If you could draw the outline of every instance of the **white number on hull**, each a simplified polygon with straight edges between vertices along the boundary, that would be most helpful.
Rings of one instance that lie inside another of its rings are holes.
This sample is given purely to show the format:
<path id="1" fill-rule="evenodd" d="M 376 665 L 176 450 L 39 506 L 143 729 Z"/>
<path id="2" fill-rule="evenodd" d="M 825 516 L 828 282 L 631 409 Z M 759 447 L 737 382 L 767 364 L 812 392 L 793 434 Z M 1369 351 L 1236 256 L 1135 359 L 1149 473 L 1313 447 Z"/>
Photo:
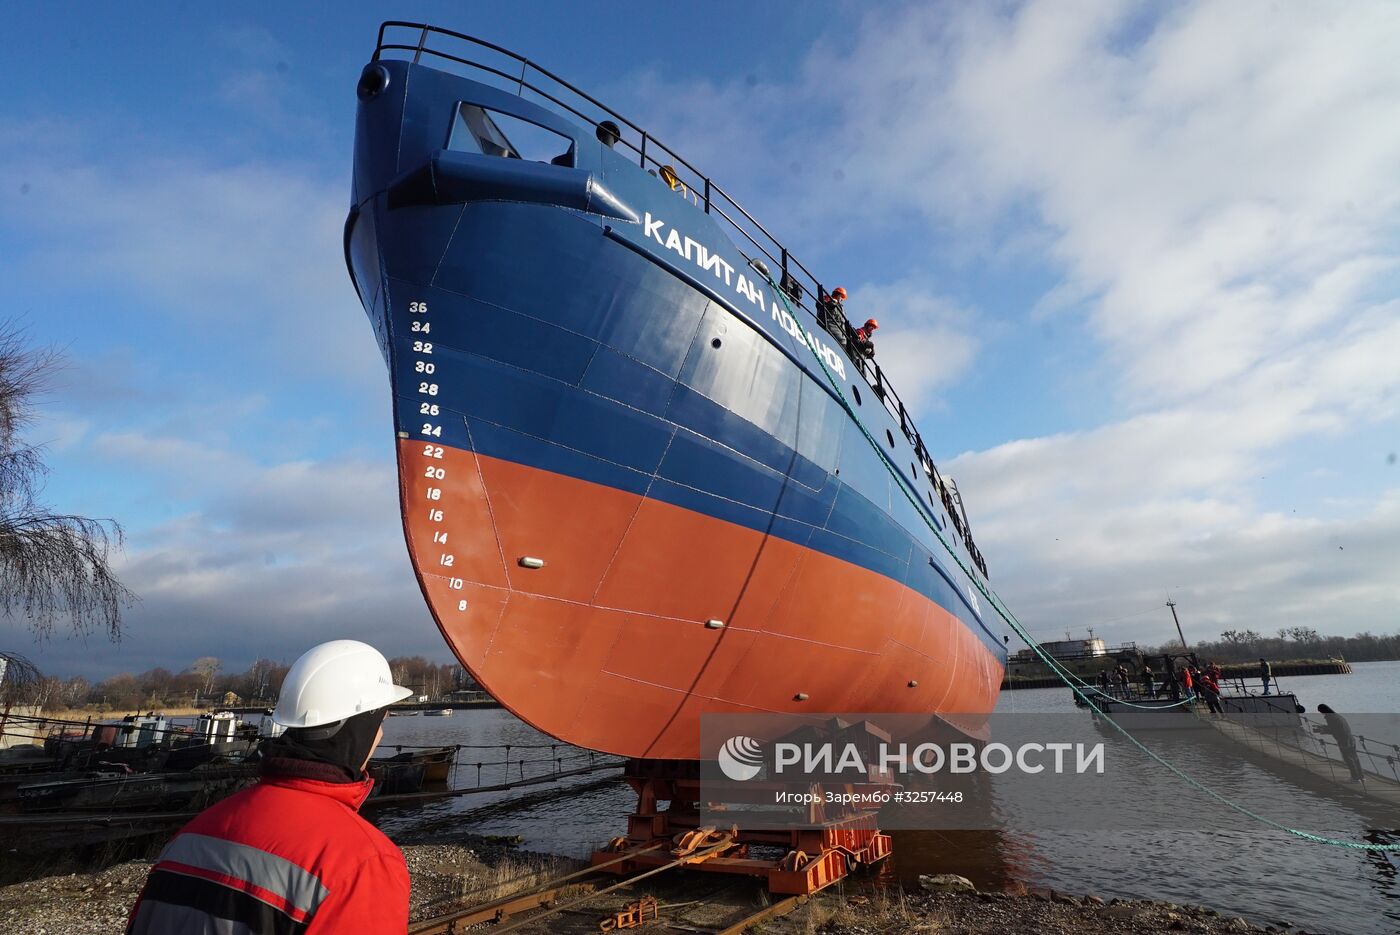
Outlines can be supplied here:
<path id="1" fill-rule="evenodd" d="M 422 456 L 428 460 L 424 467 L 423 478 L 445 483 L 446 469 L 431 462 L 445 458 L 443 446 L 428 444 L 423 447 Z M 412 340 L 412 353 L 424 356 L 433 355 L 434 344 L 426 340 Z M 415 361 L 414 372 L 426 376 L 435 375 L 436 363 L 419 358 Z M 431 333 L 431 321 L 424 319 L 411 322 L 411 331 L 424 336 Z M 410 314 L 427 316 L 429 304 L 425 301 L 413 301 L 408 304 Z M 419 415 L 438 416 L 441 410 L 437 403 L 420 402 Z M 421 434 L 436 438 L 441 437 L 442 426 L 429 422 L 422 425 Z M 425 381 L 419 383 L 419 395 L 438 396 L 439 385 Z M 439 508 L 429 508 L 428 521 L 439 525 L 445 521 L 445 511 Z M 425 497 L 431 501 L 440 501 L 443 491 L 441 487 L 426 487 Z M 441 552 L 438 560 L 441 567 L 451 568 L 455 562 L 455 555 Z M 446 530 L 438 529 L 433 531 L 433 543 L 446 544 L 450 535 Z M 462 578 L 452 578 L 448 581 L 450 589 L 461 590 L 465 584 Z M 457 612 L 466 612 L 468 605 L 467 600 L 458 600 Z"/>

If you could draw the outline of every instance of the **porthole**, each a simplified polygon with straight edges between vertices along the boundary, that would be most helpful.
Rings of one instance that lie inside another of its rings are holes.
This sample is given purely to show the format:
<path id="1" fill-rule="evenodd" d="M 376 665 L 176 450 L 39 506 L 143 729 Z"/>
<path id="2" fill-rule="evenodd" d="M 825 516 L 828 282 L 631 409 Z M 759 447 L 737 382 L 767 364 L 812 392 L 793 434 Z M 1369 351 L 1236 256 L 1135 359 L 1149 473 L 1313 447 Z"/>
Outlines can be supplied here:
<path id="1" fill-rule="evenodd" d="M 892 433 L 889 429 L 886 429 L 886 434 L 888 442 L 890 448 L 893 449 L 895 445 L 894 439 Z"/>
<path id="2" fill-rule="evenodd" d="M 853 384 L 852 389 L 855 401 L 858 406 L 862 404 L 861 394 L 858 388 Z"/>
<path id="3" fill-rule="evenodd" d="M 719 337 L 715 337 L 711 342 L 711 346 L 717 349 L 722 346 L 722 341 Z"/>
<path id="4" fill-rule="evenodd" d="M 927 497 L 929 501 L 931 507 L 936 509 L 936 505 L 931 490 L 926 492 Z"/>

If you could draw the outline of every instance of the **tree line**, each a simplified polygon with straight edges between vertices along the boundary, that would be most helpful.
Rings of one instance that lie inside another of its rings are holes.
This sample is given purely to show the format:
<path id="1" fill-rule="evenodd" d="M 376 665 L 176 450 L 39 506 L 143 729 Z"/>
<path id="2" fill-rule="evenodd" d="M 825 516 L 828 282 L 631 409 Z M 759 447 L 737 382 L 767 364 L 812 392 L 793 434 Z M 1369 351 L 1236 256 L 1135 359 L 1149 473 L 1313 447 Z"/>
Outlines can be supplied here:
<path id="1" fill-rule="evenodd" d="M 31 686 L 27 703 L 38 704 L 47 712 L 60 712 L 71 709 L 133 710 L 228 704 L 271 707 L 275 702 L 290 665 L 262 657 L 240 673 L 225 673 L 220 659 L 207 655 L 193 661 L 189 667 L 179 673 L 159 666 L 138 674 L 124 672 L 96 682 L 80 677 L 41 677 Z M 459 664 L 433 662 L 421 656 L 396 657 L 388 661 L 396 682 L 434 700 L 453 691 L 478 687 Z"/>
<path id="2" fill-rule="evenodd" d="M 1189 647 L 1201 658 L 1223 663 L 1256 661 L 1261 657 L 1273 660 L 1290 659 L 1325 659 L 1340 658 L 1352 662 L 1362 662 L 1400 659 L 1400 634 L 1378 635 L 1367 631 L 1351 636 L 1326 636 L 1309 626 L 1290 626 L 1279 629 L 1276 636 L 1266 636 L 1252 629 L 1229 629 L 1224 631 L 1218 640 L 1196 642 Z M 1179 644 L 1169 644 L 1146 651 L 1153 654 L 1181 652 Z"/>

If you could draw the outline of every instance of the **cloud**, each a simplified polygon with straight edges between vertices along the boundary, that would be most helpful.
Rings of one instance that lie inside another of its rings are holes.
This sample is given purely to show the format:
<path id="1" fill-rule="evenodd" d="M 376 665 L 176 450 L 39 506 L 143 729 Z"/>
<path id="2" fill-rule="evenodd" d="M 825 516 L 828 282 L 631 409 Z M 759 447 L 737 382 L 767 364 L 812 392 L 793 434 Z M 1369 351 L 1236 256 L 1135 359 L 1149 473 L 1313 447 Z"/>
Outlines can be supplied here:
<path id="1" fill-rule="evenodd" d="M 1113 506 L 1101 512 L 1053 508 L 1009 523 L 978 523 L 979 542 L 985 540 L 996 583 L 1012 609 L 1034 632 L 1097 624 L 1175 598 L 1190 638 L 1216 638 L 1223 629 L 1242 626 L 1266 632 L 1296 622 L 1327 632 L 1395 631 L 1400 595 L 1392 570 L 1400 559 L 1400 489 L 1371 504 L 1361 517 L 1321 518 L 1248 510 L 1234 502 L 1205 499 L 1153 499 L 1134 507 Z M 1138 616 L 1099 628 L 1099 634 L 1113 641 L 1134 638 L 1157 645 L 1169 641 L 1170 620 L 1164 609 L 1157 618 Z"/>
<path id="2" fill-rule="evenodd" d="M 879 359 L 909 403 L 940 411 L 940 449 L 956 449 L 958 429 L 984 431 L 996 394 L 1045 406 L 1057 425 L 951 461 L 996 584 L 1033 628 L 1107 621 L 1175 595 L 1189 634 L 1286 619 L 1330 632 L 1394 628 L 1400 516 L 1395 479 L 1349 473 L 1316 453 L 1393 429 L 1400 412 L 1400 307 L 1393 298 L 1400 247 L 1399 9 L 1389 4 L 1182 3 L 1168 7 L 1034 2 L 996 7 L 913 4 L 861 11 L 768 80 L 672 80 L 659 72 L 628 76 L 618 87 L 662 138 L 727 186 L 814 268 L 841 269 L 855 316 L 880 318 Z M 177 665 L 211 651 L 237 665 L 258 655 L 289 655 L 332 633 L 391 639 L 396 647 L 441 651 L 401 546 L 391 464 L 349 454 L 344 438 L 310 451 L 279 408 L 288 399 L 305 426 L 336 418 L 305 402 L 315 384 L 332 375 L 381 396 L 382 369 L 339 256 L 345 180 L 296 163 L 177 149 L 153 158 L 59 124 L 0 132 L 0 176 L 24 181 L 0 190 L 0 231 L 11 231 L 15 275 L 123 294 L 167 327 L 239 339 L 239 350 L 277 374 L 180 402 L 140 381 L 84 382 L 82 415 L 52 420 L 65 454 L 143 474 L 165 513 L 135 530 L 125 573 L 145 601 L 132 615 L 129 641 L 94 667 Z M 1082 397 L 1033 383 L 1035 336 L 1052 323 L 1060 355 L 1087 371 Z M 232 42 L 257 67 L 221 86 L 230 106 L 265 88 L 283 52 L 253 33 Z M 1161 639 L 1162 625 L 1135 617 L 1104 636 Z M 276 101 L 258 101 L 255 120 L 292 120 Z M 150 415 L 107 418 L 115 399 Z M 987 403 L 961 392 L 974 374 Z"/>
<path id="3" fill-rule="evenodd" d="M 1208 390 L 1337 322 L 1395 265 L 1396 172 L 1400 167 L 1400 130 L 1384 115 L 1400 97 L 1400 68 L 1392 52 L 1400 27 L 1391 6 L 1357 4 L 1269 12 L 1252 4 L 1182 6 L 1144 25 L 1130 6 L 1031 3 L 1004 17 L 970 10 L 949 24 L 947 10 L 912 8 L 897 29 L 869 29 L 837 67 L 848 138 L 879 143 L 838 148 L 845 172 L 865 197 L 847 200 L 878 212 L 911 202 L 930 219 L 983 227 L 1008 214 L 1034 221 L 1050 233 L 1048 260 L 1062 268 L 1067 288 L 1094 298 L 1086 309 L 1093 332 L 1119 361 L 1124 390 L 1134 402 L 1168 402 Z M 1130 26 L 1147 30 L 1136 44 L 1124 37 Z"/>
<path id="4" fill-rule="evenodd" d="M 847 310 L 856 326 L 869 317 L 875 317 L 880 325 L 876 338 L 878 360 L 883 370 L 897 380 L 896 387 L 907 407 L 926 410 L 939 404 L 937 393 L 965 376 L 976 358 L 980 342 L 972 333 L 973 315 L 913 280 L 885 284 L 867 283 L 852 290 Z"/>
<path id="5" fill-rule="evenodd" d="M 781 204 L 785 230 L 812 231 L 832 254 L 863 240 L 889 237 L 928 244 L 927 261 L 975 251 L 1049 270 L 1059 277 L 1046 308 L 1071 306 L 1118 365 L 1121 393 L 1128 404 L 1170 403 L 1244 374 L 1260 361 L 1344 322 L 1350 310 L 1395 271 L 1400 129 L 1388 116 L 1400 94 L 1400 64 L 1393 54 L 1400 14 L 1386 3 L 1320 4 L 1293 10 L 1262 3 L 1180 5 L 1147 18 L 1133 5 L 1036 2 L 996 8 L 916 5 L 872 11 L 843 42 L 822 42 L 805 55 L 791 77 L 773 82 L 672 82 L 649 72 L 635 79 L 679 149 L 720 178 L 741 176 L 761 202 Z M 765 152 L 793 155 L 759 162 L 716 126 L 738 127 Z"/>
<path id="6" fill-rule="evenodd" d="M 1049 624 L 1111 618 L 1172 586 L 1194 589 L 1211 614 L 1273 616 L 1304 607 L 1326 630 L 1395 625 L 1385 534 L 1395 532 L 1393 492 L 1338 490 L 1370 506 L 1339 517 L 1315 485 L 1293 484 L 1300 495 L 1285 518 L 1258 505 L 1278 496 L 1260 475 L 1305 475 L 1314 467 L 1308 446 L 1341 443 L 1395 422 L 1400 384 L 1400 306 L 1391 300 L 1400 256 L 1400 125 L 1390 117 L 1400 96 L 1400 11 L 1388 4 L 1187 3 L 1146 12 L 1134 5 L 1031 2 L 993 7 L 913 4 L 867 12 L 856 28 L 815 46 L 784 77 L 749 88 L 736 81 L 677 86 L 655 78 L 644 86 L 660 103 L 654 119 L 718 176 L 742 177 L 822 255 L 857 254 L 862 244 L 898 244 L 860 256 L 866 268 L 903 262 L 897 290 L 869 287 L 870 309 L 889 307 L 895 326 L 882 331 L 881 359 L 898 387 L 941 374 L 912 393 L 933 403 L 975 364 L 1007 375 L 1009 394 L 1039 398 L 1063 388 L 1029 386 L 1025 371 L 998 357 L 1027 348 L 1010 340 L 1037 320 L 1058 319 L 1079 336 L 1094 398 L 1070 403 L 1084 428 L 1016 440 L 953 461 L 985 553 L 1016 601 Z M 1026 313 L 995 318 L 980 306 L 989 292 L 957 300 L 969 312 L 951 321 L 936 294 L 934 272 L 951 264 L 980 277 L 1045 283 Z M 1376 542 L 1371 549 L 1321 554 L 1319 542 Z M 734 148 L 716 126 L 744 127 L 748 145 Z M 982 344 L 962 345 L 939 328 L 985 335 Z M 794 156 L 754 165 L 752 149 Z"/>
<path id="7" fill-rule="evenodd" d="M 14 270 L 44 284 L 44 298 L 51 303 L 58 291 L 78 284 L 127 301 L 146 313 L 161 315 L 180 332 L 235 337 L 243 350 L 320 376 L 365 383 L 379 372 L 373 341 L 367 341 L 357 298 L 345 271 L 340 245 L 348 190 L 344 179 L 328 180 L 298 165 L 246 159 L 231 162 L 176 150 L 162 155 L 100 147 L 98 154 L 85 154 L 93 141 L 74 142 L 75 131 L 62 135 L 60 144 L 23 147 L 13 141 L 36 136 L 17 127 L 10 146 L 0 146 L 0 177 L 25 179 L 23 190 L 10 186 L 0 189 L 0 232 L 8 227 L 15 242 Z"/>
<path id="8" fill-rule="evenodd" d="M 1150 412 L 1087 431 L 1022 440 L 959 456 L 949 466 L 972 506 L 976 534 L 1011 602 L 1039 624 L 1090 624 L 1172 593 L 1206 619 L 1211 637 L 1227 626 L 1269 619 L 1304 619 L 1326 632 L 1394 628 L 1400 592 L 1391 569 L 1400 557 L 1400 486 L 1381 493 L 1378 501 L 1334 478 L 1319 486 L 1308 469 L 1287 513 L 1261 511 L 1256 475 L 1277 471 L 1287 442 L 1304 435 L 1333 440 L 1370 423 L 1395 419 L 1397 378 L 1392 362 L 1400 351 L 1400 322 L 1393 310 L 1381 321 L 1359 324 L 1337 341 L 1310 346 L 1258 370 L 1254 380 L 1229 398 Z M 1327 490 L 1358 499 L 1360 504 L 1324 496 Z M 1125 625 L 1144 633 L 1142 620 Z"/>
<path id="9" fill-rule="evenodd" d="M 173 519 L 133 531 L 128 551 L 118 561 L 119 575 L 141 600 L 129 610 L 122 642 L 76 655 L 66 639 L 43 645 L 32 654 L 43 666 L 60 673 L 106 674 L 120 667 L 142 670 L 158 664 L 181 669 L 199 655 L 216 655 L 237 670 L 260 656 L 291 659 L 316 642 L 339 637 L 366 639 L 393 654 L 414 651 L 445 659 L 447 651 L 419 594 L 401 535 L 393 460 L 367 461 L 344 456 L 260 464 L 242 453 L 176 438 L 124 432 L 97 435 L 86 451 L 99 465 L 138 467 L 178 510 Z"/>
<path id="10" fill-rule="evenodd" d="M 205 68 L 207 110 L 194 120 L 154 113 L 64 113 L 42 123 L 0 123 L 0 200 L 0 240 L 16 305 L 39 338 L 57 343 L 66 357 L 28 437 L 49 443 L 53 505 L 118 518 L 128 530 L 127 550 L 118 563 L 122 579 L 142 600 L 128 611 L 125 639 L 114 646 L 94 637 L 80 651 L 64 638 L 34 648 L 33 656 L 50 671 L 101 675 L 159 665 L 182 668 L 198 655 L 215 654 L 236 669 L 259 656 L 292 658 L 312 643 L 335 636 L 357 636 L 399 651 L 449 656 L 423 602 L 403 546 L 383 363 L 346 273 L 340 242 L 348 195 L 348 140 L 337 139 L 330 168 L 284 155 L 326 150 L 306 141 L 330 135 L 301 84 L 288 77 L 290 51 L 257 29 L 227 31 L 215 53 L 240 59 L 238 69 Z M 20 623 L 11 637 L 30 642 Z M 278 144 L 295 133 L 297 146 Z"/>

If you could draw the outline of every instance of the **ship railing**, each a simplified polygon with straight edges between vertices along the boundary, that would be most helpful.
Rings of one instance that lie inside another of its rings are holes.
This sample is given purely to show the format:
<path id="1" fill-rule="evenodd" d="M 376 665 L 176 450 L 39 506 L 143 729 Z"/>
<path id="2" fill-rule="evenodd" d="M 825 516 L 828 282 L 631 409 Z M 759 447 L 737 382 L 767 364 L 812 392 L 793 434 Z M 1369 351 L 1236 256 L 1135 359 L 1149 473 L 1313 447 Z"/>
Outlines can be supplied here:
<path id="1" fill-rule="evenodd" d="M 469 35 L 421 23 L 389 21 L 381 25 L 373 60 L 378 61 L 387 52 L 410 53 L 415 64 L 427 57 L 459 64 L 499 79 L 521 96 L 530 91 L 597 129 L 605 118 L 614 121 L 622 132 L 617 143 L 633 152 L 642 168 L 669 169 L 695 198 L 695 204 L 707 213 L 720 216 L 781 271 L 793 279 L 799 273 L 807 277 L 811 285 L 818 286 L 818 281 L 759 221 L 711 179 L 645 129 L 602 103 L 592 96 L 526 58 L 493 43 Z M 452 40 L 503 58 L 511 64 L 509 69 L 429 44 L 440 39 Z"/>
<path id="2" fill-rule="evenodd" d="M 492 77 L 522 98 L 530 92 L 594 128 L 609 120 L 618 128 L 617 144 L 632 152 L 640 165 L 707 214 L 720 218 L 758 253 L 749 260 L 767 259 L 764 264 L 792 304 L 811 312 L 841 344 L 863 379 L 900 428 L 937 496 L 926 490 L 930 508 L 942 506 L 955 533 L 984 577 L 988 574 L 985 561 L 971 538 L 964 513 L 936 468 L 904 402 L 895 391 L 878 362 L 860 353 L 855 330 L 841 312 L 829 309 L 818 314 L 816 306 L 828 292 L 819 279 L 789 251 L 770 231 L 708 176 L 645 129 L 562 78 L 522 56 L 493 43 L 462 33 L 417 22 L 387 21 L 380 26 L 373 62 L 385 57 L 405 58 L 416 64 L 426 58 L 455 64 Z M 666 174 L 676 181 L 662 181 Z"/>
<path id="3" fill-rule="evenodd" d="M 1326 723 L 1314 717 L 1303 716 L 1300 722 L 1245 715 L 1245 723 L 1262 738 L 1273 741 L 1277 755 L 1282 759 L 1285 751 L 1307 753 L 1323 759 L 1330 778 L 1335 782 L 1344 782 L 1352 778 L 1352 772 L 1346 761 L 1353 758 L 1364 779 L 1380 779 L 1389 784 L 1400 784 L 1400 744 L 1354 734 L 1346 750 L 1337 736 L 1316 731 Z M 1295 713 L 1292 709 L 1278 708 L 1277 713 L 1291 715 Z"/>

